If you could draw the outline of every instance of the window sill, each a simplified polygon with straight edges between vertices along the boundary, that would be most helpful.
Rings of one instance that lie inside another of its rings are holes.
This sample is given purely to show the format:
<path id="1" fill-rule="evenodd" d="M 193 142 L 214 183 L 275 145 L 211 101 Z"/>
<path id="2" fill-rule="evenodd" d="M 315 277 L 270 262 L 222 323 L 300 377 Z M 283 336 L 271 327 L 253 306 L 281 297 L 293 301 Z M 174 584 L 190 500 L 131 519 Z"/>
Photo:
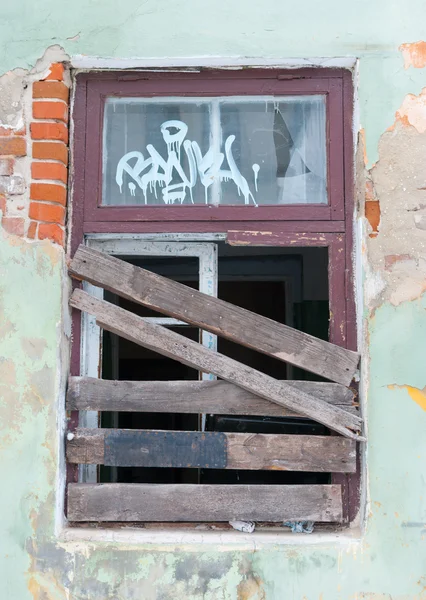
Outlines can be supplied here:
<path id="1" fill-rule="evenodd" d="M 107 528 L 73 527 L 66 526 L 62 531 L 59 537 L 62 542 L 71 543 L 75 542 L 106 543 L 129 545 L 154 546 L 172 547 L 182 546 L 209 545 L 237 547 L 242 550 L 255 550 L 277 546 L 330 544 L 349 545 L 359 544 L 361 540 L 361 531 L 359 527 L 336 531 L 320 531 L 309 534 L 295 534 L 288 530 L 263 529 L 250 534 L 227 530 L 218 531 L 208 530 L 178 530 L 171 528 L 155 529 L 143 529 L 135 527 Z"/>

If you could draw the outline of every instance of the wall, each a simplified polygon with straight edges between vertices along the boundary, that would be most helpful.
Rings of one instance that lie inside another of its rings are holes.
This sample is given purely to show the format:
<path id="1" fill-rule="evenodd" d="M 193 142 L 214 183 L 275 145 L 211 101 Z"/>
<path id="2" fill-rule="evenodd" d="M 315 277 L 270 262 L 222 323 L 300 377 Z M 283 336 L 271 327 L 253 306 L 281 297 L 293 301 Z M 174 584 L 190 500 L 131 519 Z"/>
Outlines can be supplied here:
<path id="1" fill-rule="evenodd" d="M 12 600 L 90 600 L 107 599 L 303 600 L 409 600 L 426 598 L 426 440 L 426 388 L 424 361 L 426 354 L 425 286 L 426 166 L 426 87 L 423 2 L 368 1 L 291 3 L 275 0 L 265 2 L 217 0 L 214 4 L 199 0 L 103 2 L 76 0 L 72 5 L 46 0 L 35 3 L 24 0 L 2 6 L 0 68 L 0 173 L 2 224 L 0 231 L 0 499 L 0 596 Z M 66 156 L 36 155 L 32 141 L 66 143 L 66 96 L 45 95 L 43 102 L 58 102 L 64 112 L 32 112 L 33 94 L 40 82 L 71 83 L 58 64 L 128 66 L 132 60 L 169 56 L 163 63 L 203 62 L 207 56 L 256 64 L 286 58 L 359 57 L 359 136 L 357 163 L 358 288 L 361 350 L 364 356 L 362 390 L 368 427 L 366 520 L 363 531 L 341 535 L 233 536 L 231 541 L 218 532 L 170 533 L 160 541 L 149 531 L 124 534 L 113 530 L 104 538 L 95 530 L 66 533 L 60 529 L 63 405 L 69 331 L 63 238 L 64 167 L 33 167 L 38 161 L 66 165 Z M 51 207 L 49 219 L 30 208 L 36 203 Z M 32 181 L 55 187 L 39 188 L 35 199 Z M 64 124 L 57 127 L 33 127 L 31 123 Z"/>

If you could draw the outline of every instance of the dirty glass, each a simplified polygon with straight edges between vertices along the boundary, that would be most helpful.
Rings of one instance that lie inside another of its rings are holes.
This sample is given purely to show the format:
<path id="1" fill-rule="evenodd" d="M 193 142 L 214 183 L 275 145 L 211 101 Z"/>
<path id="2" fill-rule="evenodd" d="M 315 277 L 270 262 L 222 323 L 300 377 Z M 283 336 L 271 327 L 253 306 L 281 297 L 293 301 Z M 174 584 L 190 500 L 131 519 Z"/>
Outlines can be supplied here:
<path id="1" fill-rule="evenodd" d="M 324 95 L 285 97 L 167 98 L 138 99 L 130 98 L 107 98 L 105 107 L 103 137 L 103 204 L 111 206 L 122 205 L 244 205 L 327 204 L 326 113 Z"/>

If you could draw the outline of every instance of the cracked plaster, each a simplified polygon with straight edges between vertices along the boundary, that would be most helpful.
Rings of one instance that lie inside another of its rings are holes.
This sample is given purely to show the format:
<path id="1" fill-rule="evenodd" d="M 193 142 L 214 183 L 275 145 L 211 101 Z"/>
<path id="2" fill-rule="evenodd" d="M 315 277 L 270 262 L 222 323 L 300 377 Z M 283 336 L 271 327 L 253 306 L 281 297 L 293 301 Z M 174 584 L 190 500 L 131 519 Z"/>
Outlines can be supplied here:
<path id="1" fill-rule="evenodd" d="M 0 385 L 0 466 L 2 480 L 9 483 L 0 500 L 3 518 L 0 527 L 0 577 L 9 600 L 166 600 L 180 598 L 191 600 L 363 600 L 420 600 L 425 597 L 422 529 L 426 520 L 424 490 L 426 455 L 424 440 L 425 413 L 418 396 L 424 386 L 424 371 L 416 363 L 416 357 L 426 354 L 424 228 L 425 193 L 424 125 L 411 117 L 419 104 L 404 98 L 395 125 L 380 137 L 378 162 L 368 172 L 364 167 L 364 149 L 359 145 L 357 181 L 359 212 L 362 216 L 366 181 L 370 182 L 369 191 L 381 206 L 376 238 L 364 237 L 364 310 L 368 347 L 364 346 L 369 375 L 365 403 L 370 439 L 367 452 L 369 501 L 366 527 L 359 541 L 351 546 L 325 541 L 318 547 L 306 544 L 237 551 L 231 546 L 147 546 L 97 541 L 66 542 L 59 538 L 57 516 L 61 511 L 60 482 L 63 386 L 67 363 L 63 325 L 66 298 L 63 251 L 47 242 L 28 242 L 0 232 L 0 346 L 2 377 Z M 61 49 L 50 50 L 31 72 L 20 71 L 1 79 L 16 104 L 5 119 L 18 127 L 27 103 L 23 84 L 45 70 L 51 62 L 65 59 Z M 398 444 L 389 433 L 398 431 Z M 409 421 L 410 428 L 400 426 Z"/>

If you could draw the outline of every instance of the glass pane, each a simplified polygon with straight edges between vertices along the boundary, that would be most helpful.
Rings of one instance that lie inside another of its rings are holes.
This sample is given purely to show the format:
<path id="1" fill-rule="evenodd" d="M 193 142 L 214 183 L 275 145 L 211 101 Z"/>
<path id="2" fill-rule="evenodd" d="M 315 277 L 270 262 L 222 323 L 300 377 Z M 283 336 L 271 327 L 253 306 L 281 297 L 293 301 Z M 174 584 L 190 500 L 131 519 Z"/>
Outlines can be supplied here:
<path id="1" fill-rule="evenodd" d="M 243 179 L 247 181 L 252 196 L 243 198 L 246 203 L 268 204 L 327 203 L 326 186 L 325 102 L 323 96 L 310 96 L 275 99 L 262 99 L 222 101 L 220 109 L 223 140 L 229 140 L 235 138 L 231 147 L 232 156 Z M 236 177 L 223 182 L 221 204 L 235 204 L 235 189 Z"/>
<path id="2" fill-rule="evenodd" d="M 106 101 L 104 123 L 103 182 L 103 205 L 145 205 L 190 204 L 194 201 L 206 203 L 205 189 L 200 180 L 193 171 L 192 146 L 188 139 L 201 148 L 209 146 L 209 103 L 195 100 L 188 102 L 183 99 L 148 100 L 120 99 L 111 98 Z"/>
<path id="3" fill-rule="evenodd" d="M 107 205 L 174 205 L 209 204 L 234 205 L 327 204 L 326 118 L 325 96 L 257 97 L 137 99 L 108 99 L 105 108 L 103 167 L 103 203 Z"/>

